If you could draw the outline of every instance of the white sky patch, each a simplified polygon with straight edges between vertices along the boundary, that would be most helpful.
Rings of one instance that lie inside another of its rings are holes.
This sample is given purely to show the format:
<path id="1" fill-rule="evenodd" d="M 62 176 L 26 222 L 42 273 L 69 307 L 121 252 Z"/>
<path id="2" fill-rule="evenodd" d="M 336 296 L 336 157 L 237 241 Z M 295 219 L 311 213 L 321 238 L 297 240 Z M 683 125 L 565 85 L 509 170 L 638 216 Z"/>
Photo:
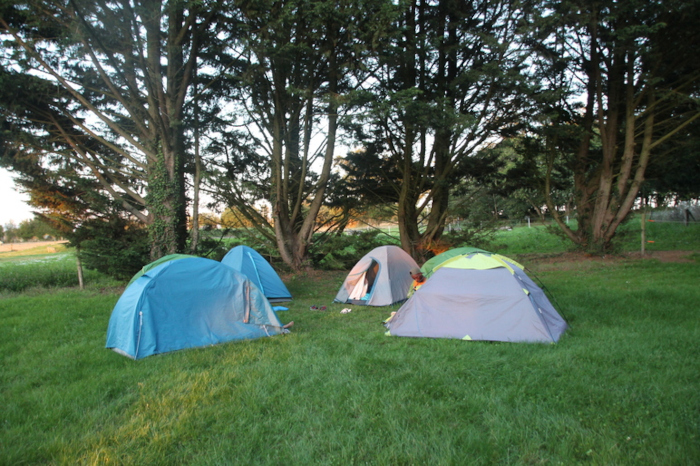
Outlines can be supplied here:
<path id="1" fill-rule="evenodd" d="M 33 215 L 31 208 L 27 203 L 30 197 L 26 194 L 19 192 L 10 173 L 6 170 L 0 168 L 0 225 L 4 226 L 12 221 L 18 226 L 21 221 L 32 219 Z"/>

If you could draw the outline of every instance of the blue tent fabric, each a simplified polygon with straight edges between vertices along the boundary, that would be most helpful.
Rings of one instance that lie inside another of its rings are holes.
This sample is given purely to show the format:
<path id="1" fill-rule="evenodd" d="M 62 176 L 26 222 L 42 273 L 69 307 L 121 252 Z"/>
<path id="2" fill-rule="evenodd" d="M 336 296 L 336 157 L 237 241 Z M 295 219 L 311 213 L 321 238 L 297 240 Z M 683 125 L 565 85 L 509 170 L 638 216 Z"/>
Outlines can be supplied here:
<path id="1" fill-rule="evenodd" d="M 128 287 L 145 273 L 149 270 L 156 267 L 161 264 L 173 260 L 178 260 L 184 258 L 198 257 L 196 256 L 181 254 L 170 254 L 162 257 L 146 265 L 138 272 L 133 276 L 127 286 Z"/>
<path id="2" fill-rule="evenodd" d="M 251 280 L 263 293 L 271 302 L 280 302 L 292 300 L 292 296 L 279 276 L 269 262 L 253 249 L 244 245 L 239 245 L 230 250 L 220 262 L 243 274 Z"/>
<path id="3" fill-rule="evenodd" d="M 245 276 L 214 260 L 194 257 L 166 262 L 148 271 L 126 288 L 113 310 L 108 327 L 106 347 L 134 359 L 187 348 L 206 346 L 237 340 L 251 339 L 280 334 L 286 332 L 266 298 Z"/>

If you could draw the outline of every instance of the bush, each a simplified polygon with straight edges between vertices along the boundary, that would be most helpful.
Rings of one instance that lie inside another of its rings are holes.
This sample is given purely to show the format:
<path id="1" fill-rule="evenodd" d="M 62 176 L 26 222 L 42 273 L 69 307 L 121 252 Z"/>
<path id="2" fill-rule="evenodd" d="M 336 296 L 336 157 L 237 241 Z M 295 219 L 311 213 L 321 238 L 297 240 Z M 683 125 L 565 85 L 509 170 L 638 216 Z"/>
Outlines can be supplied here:
<path id="1" fill-rule="evenodd" d="M 352 268 L 357 261 L 374 248 L 389 244 L 398 244 L 395 239 L 377 230 L 369 230 L 360 233 L 328 236 L 323 238 L 317 237 L 310 249 L 310 255 L 312 259 L 312 264 L 314 268 L 325 270 L 346 270 Z"/>
<path id="2" fill-rule="evenodd" d="M 441 237 L 441 243 L 448 245 L 452 248 L 463 247 L 475 247 L 487 250 L 492 249 L 492 244 L 497 232 L 495 228 L 495 224 L 490 224 L 485 228 L 473 228 L 463 227 L 460 229 L 447 232 Z"/>
<path id="3" fill-rule="evenodd" d="M 197 247 L 197 255 L 214 260 L 219 261 L 226 255 L 231 248 L 241 243 L 235 231 L 225 229 L 223 230 L 216 230 L 204 231 L 200 230 L 200 234 Z M 234 241 L 226 237 L 230 234 L 234 236 Z"/>
<path id="4" fill-rule="evenodd" d="M 121 218 L 113 218 L 108 221 L 98 220 L 92 220 L 82 225 L 76 234 L 76 238 L 71 241 L 71 245 L 79 245 L 79 252 L 82 263 L 85 268 L 95 270 L 119 280 L 125 280 L 130 278 L 146 264 L 150 262 L 150 248 L 147 230 Z"/>

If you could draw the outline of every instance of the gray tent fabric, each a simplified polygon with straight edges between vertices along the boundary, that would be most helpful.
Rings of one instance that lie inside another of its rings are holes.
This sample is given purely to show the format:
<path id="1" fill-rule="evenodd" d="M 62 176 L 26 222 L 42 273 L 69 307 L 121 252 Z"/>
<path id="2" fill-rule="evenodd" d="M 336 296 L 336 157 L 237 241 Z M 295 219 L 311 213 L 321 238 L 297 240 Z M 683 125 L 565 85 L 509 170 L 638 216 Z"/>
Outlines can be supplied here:
<path id="1" fill-rule="evenodd" d="M 399 247 L 392 245 L 388 245 L 375 248 L 358 261 L 346 278 L 335 298 L 334 302 L 378 306 L 387 306 L 405 300 L 413 281 L 409 273 L 411 269 L 418 266 L 414 259 Z"/>
<path id="2" fill-rule="evenodd" d="M 444 267 L 437 269 L 431 277 L 397 312 L 387 323 L 388 334 L 394 336 L 445 338 L 513 342 L 556 342 L 566 329 L 567 324 L 554 308 L 542 290 L 517 266 L 508 263 L 512 271 L 505 266 L 487 269 L 473 269 Z"/>

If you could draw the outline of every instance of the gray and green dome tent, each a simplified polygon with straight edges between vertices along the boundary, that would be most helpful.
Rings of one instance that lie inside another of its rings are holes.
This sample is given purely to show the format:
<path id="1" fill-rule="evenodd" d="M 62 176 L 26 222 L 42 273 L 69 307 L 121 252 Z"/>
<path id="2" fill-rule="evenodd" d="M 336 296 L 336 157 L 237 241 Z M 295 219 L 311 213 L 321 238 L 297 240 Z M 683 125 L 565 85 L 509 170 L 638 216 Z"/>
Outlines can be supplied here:
<path id="1" fill-rule="evenodd" d="M 470 254 L 457 255 L 439 264 L 434 270 L 431 276 L 396 313 L 387 323 L 388 335 L 410 337 L 451 338 L 455 339 L 518 342 L 556 342 L 567 328 L 567 324 L 552 305 L 544 293 L 525 273 L 520 265 L 508 258 L 495 254 L 477 252 Z"/>

